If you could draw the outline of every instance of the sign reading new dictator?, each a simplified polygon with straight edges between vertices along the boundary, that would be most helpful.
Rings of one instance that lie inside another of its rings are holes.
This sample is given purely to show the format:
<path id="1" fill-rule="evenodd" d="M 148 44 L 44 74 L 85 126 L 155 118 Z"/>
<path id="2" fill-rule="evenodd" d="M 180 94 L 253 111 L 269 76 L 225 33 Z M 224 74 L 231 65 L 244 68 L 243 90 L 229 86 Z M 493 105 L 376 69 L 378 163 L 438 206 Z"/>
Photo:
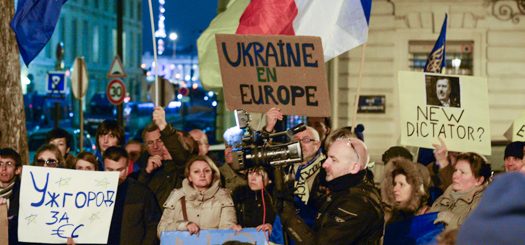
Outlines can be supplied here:
<path id="1" fill-rule="evenodd" d="M 73 238 L 76 243 L 94 243 L 103 244 L 107 243 L 111 220 L 116 198 L 119 172 L 106 172 L 84 171 L 28 166 L 23 167 L 20 200 L 18 236 L 20 241 L 25 242 L 50 243 L 65 243 L 68 237 Z"/>
<path id="2" fill-rule="evenodd" d="M 331 109 L 323 57 L 322 43 L 320 37 L 300 36 L 236 35 L 217 34 L 216 39 L 226 104 L 229 110 L 242 109 L 251 112 L 265 112 L 274 107 L 280 108 L 283 113 L 289 115 L 324 116 L 330 116 Z"/>
<path id="3" fill-rule="evenodd" d="M 400 110 L 401 144 L 429 148 L 433 148 L 432 144 L 438 144 L 441 137 L 445 142 L 448 150 L 462 152 L 472 151 L 487 155 L 491 155 L 491 147 L 487 82 L 486 78 L 467 76 L 450 76 L 438 74 L 415 72 L 406 72 L 400 71 L 398 75 Z"/>

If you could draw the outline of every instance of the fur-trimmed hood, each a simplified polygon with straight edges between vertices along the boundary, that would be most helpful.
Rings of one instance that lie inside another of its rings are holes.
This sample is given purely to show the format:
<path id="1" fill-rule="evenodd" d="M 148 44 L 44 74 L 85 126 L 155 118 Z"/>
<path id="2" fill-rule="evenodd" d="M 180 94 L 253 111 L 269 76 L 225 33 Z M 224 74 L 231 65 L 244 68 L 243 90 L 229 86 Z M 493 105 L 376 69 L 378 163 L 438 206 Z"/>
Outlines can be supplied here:
<path id="1" fill-rule="evenodd" d="M 427 168 L 421 164 L 412 162 L 406 159 L 399 157 L 397 157 L 390 160 L 385 166 L 384 179 L 381 185 L 381 190 L 382 200 L 384 204 L 394 210 L 401 210 L 407 212 L 417 212 L 421 207 L 425 206 L 429 195 L 428 190 L 430 183 L 430 177 Z M 412 179 L 414 183 L 408 183 L 412 185 L 412 192 L 410 200 L 407 205 L 399 206 L 395 201 L 393 189 L 393 182 L 394 178 L 391 174 L 397 169 L 403 169 L 406 174 L 407 180 Z"/>

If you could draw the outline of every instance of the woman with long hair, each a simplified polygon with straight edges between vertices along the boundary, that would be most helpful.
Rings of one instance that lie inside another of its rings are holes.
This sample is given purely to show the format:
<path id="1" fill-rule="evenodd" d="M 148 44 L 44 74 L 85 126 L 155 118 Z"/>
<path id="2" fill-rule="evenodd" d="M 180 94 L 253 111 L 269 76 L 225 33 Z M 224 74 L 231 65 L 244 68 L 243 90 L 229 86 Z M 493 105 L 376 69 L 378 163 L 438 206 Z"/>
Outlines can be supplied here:
<path id="1" fill-rule="evenodd" d="M 185 178 L 180 189 L 174 189 L 163 206 L 164 210 L 157 230 L 160 238 L 161 232 L 171 230 L 188 231 L 192 234 L 196 234 L 202 229 L 233 229 L 238 231 L 242 228 L 237 224 L 234 205 L 229 191 L 220 187 L 220 173 L 214 162 L 208 156 L 195 156 L 188 161 L 185 168 Z"/>

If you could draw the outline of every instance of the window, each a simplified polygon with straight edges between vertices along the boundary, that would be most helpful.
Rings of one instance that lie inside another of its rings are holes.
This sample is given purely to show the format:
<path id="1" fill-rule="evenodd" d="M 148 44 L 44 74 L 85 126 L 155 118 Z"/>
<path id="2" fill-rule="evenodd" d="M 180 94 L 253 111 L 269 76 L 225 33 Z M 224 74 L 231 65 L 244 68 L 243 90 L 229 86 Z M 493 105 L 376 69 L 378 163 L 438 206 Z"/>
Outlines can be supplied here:
<path id="1" fill-rule="evenodd" d="M 473 75 L 473 49 L 474 41 L 447 41 L 446 46 L 446 65 L 445 74 L 454 75 Z M 414 71 L 423 71 L 429 54 L 434 46 L 435 41 L 409 41 L 409 59 L 410 69 Z"/>
<path id="2" fill-rule="evenodd" d="M 93 44 L 92 48 L 93 52 L 93 58 L 92 62 L 97 63 L 99 62 L 99 46 L 100 42 L 99 33 L 99 26 L 97 25 L 95 25 L 93 31 L 93 40 L 92 44 Z"/>
<path id="3" fill-rule="evenodd" d="M 75 19 L 73 19 L 71 23 L 72 23 L 72 32 L 71 39 L 72 37 L 71 44 L 71 53 L 74 59 L 74 57 L 78 52 L 78 35 L 79 35 L 78 31 L 77 20 Z"/>
<path id="4" fill-rule="evenodd" d="M 91 61 L 90 52 L 91 54 L 91 48 L 89 44 L 90 37 L 89 32 L 89 25 L 87 20 L 85 20 L 83 21 L 82 30 L 83 28 L 82 35 L 82 45 L 81 49 L 78 54 L 81 55 L 85 56 L 85 58 L 86 62 Z"/>

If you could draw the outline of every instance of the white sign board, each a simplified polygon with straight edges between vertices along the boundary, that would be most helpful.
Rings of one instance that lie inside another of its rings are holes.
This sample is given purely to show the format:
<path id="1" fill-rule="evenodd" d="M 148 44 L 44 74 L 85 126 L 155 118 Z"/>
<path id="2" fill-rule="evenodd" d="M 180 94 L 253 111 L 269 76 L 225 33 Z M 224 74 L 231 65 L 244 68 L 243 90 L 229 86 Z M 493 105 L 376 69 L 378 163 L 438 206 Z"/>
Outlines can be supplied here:
<path id="1" fill-rule="evenodd" d="M 491 138 L 489 116 L 487 78 L 468 76 L 450 76 L 446 75 L 416 72 L 406 72 L 400 71 L 398 75 L 400 110 L 401 144 L 429 148 L 433 148 L 432 144 L 439 144 L 439 138 L 443 139 L 449 151 L 467 152 L 471 151 L 487 155 L 491 155 Z"/>
<path id="2" fill-rule="evenodd" d="M 51 243 L 65 243 L 68 237 L 72 237 L 76 243 L 92 243 L 103 244 L 107 243 L 111 220 L 116 198 L 119 172 L 106 172 L 86 171 L 28 166 L 23 167 L 20 195 L 19 223 L 18 232 L 19 241 L 24 242 Z"/>

